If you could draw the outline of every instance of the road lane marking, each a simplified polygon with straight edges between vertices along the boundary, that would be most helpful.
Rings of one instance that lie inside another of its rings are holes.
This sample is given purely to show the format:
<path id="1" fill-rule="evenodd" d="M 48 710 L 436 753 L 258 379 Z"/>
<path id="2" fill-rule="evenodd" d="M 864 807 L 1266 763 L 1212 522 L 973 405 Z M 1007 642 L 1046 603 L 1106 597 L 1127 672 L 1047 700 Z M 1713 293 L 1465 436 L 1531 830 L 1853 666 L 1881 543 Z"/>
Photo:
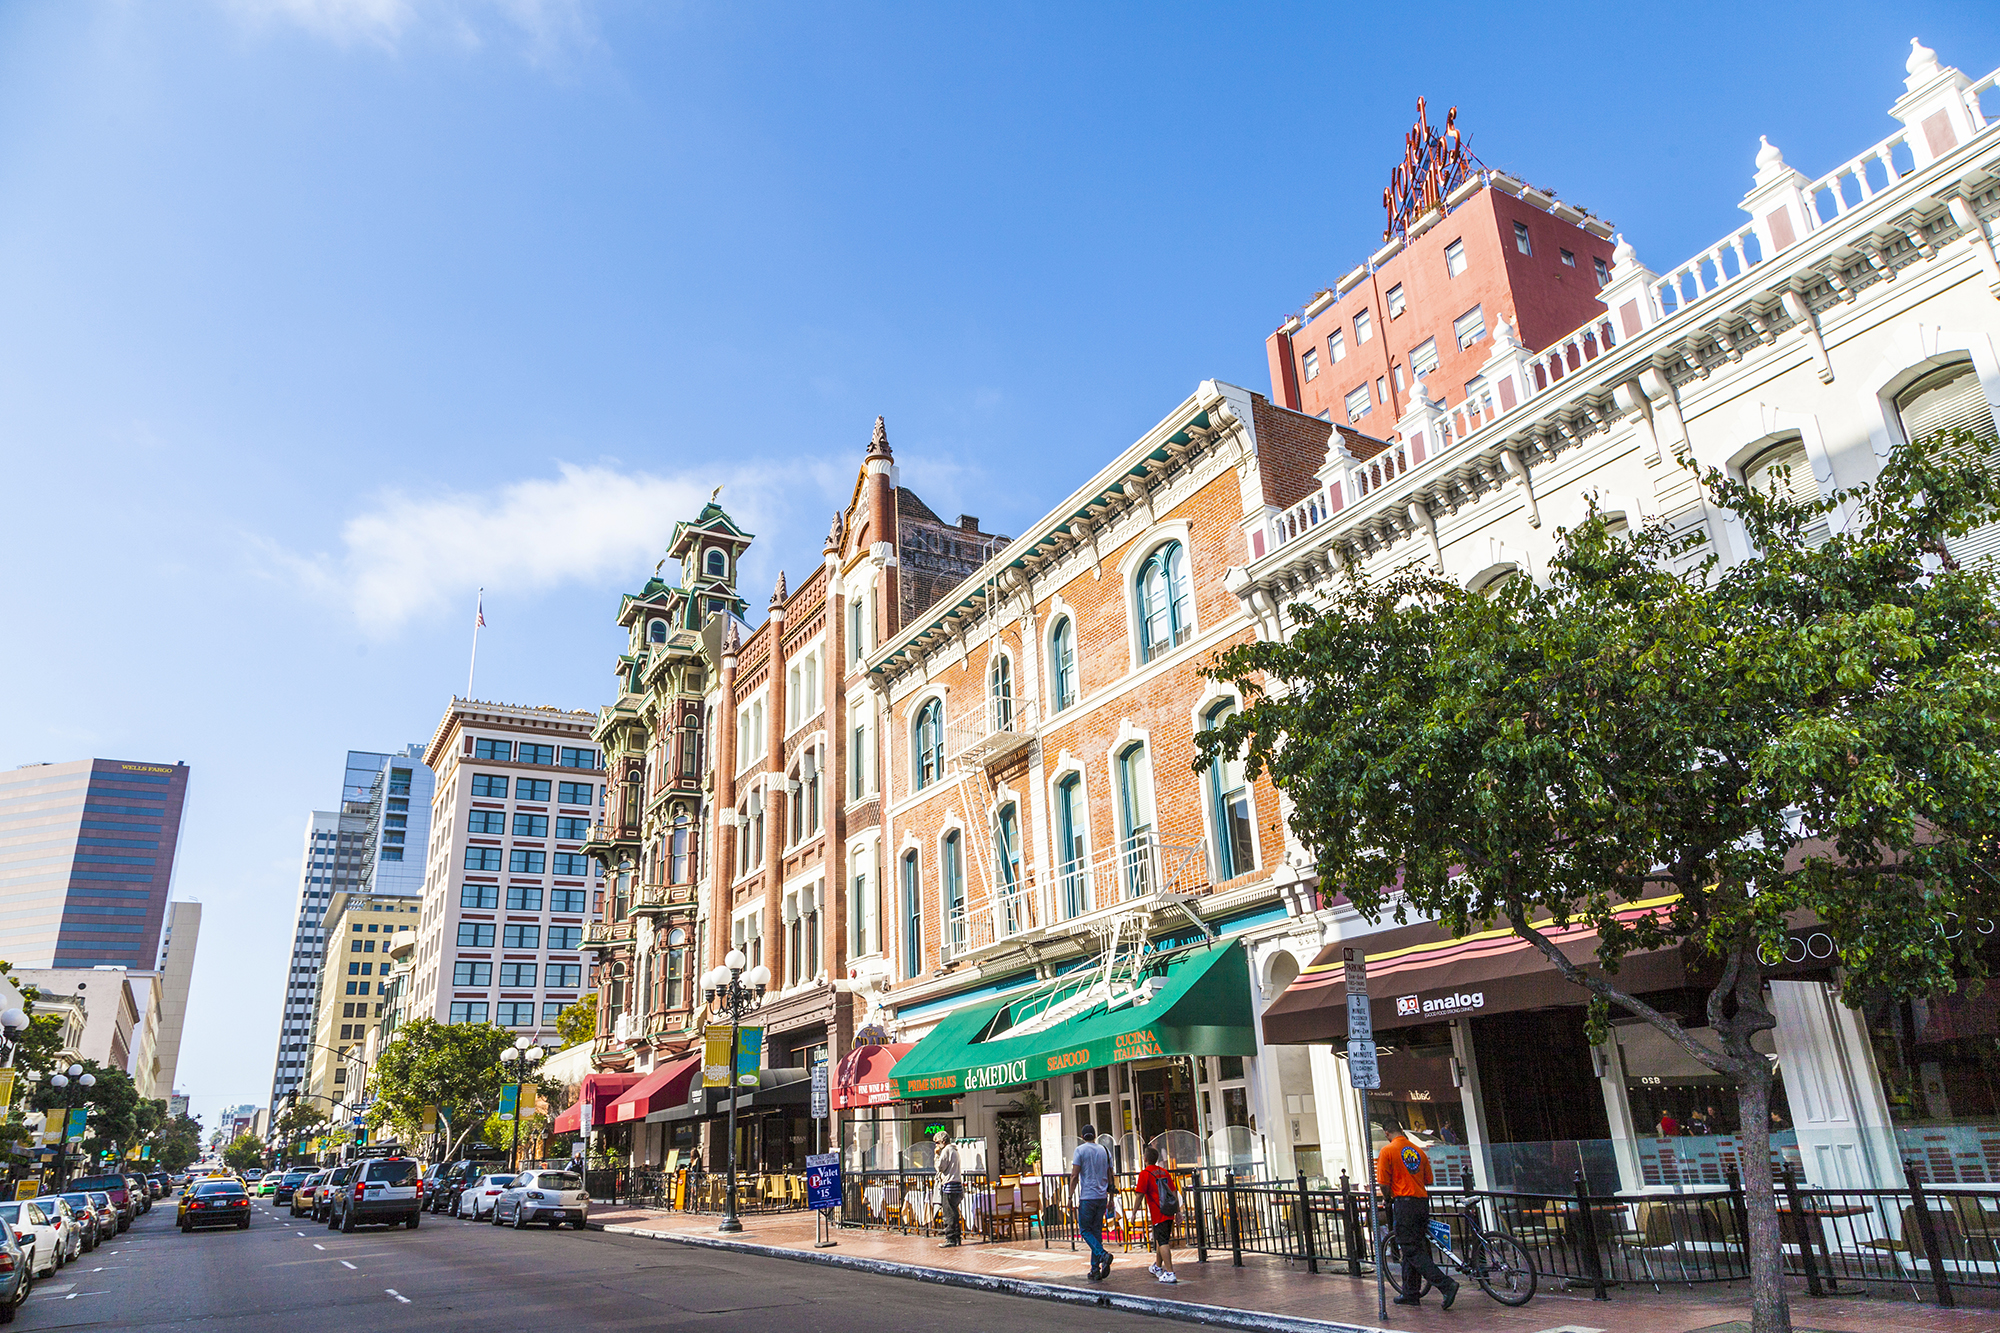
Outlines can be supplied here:
<path id="1" fill-rule="evenodd" d="M 339 1262 L 348 1269 L 356 1271 L 356 1265 L 346 1260 L 340 1260 Z"/>
<path id="2" fill-rule="evenodd" d="M 412 1303 L 410 1298 L 402 1295 L 394 1289 L 385 1289 L 386 1293 L 401 1303 L 407 1304 Z"/>
<path id="3" fill-rule="evenodd" d="M 315 1242 L 312 1247 L 319 1250 L 324 1250 L 326 1247 L 322 1244 Z"/>

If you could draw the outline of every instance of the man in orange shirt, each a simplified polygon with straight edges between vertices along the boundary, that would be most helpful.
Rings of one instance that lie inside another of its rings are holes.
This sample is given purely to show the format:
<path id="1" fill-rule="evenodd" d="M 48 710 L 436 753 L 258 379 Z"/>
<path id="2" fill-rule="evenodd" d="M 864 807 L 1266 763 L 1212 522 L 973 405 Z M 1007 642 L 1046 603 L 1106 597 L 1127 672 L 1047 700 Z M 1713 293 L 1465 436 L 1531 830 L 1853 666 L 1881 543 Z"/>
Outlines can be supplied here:
<path id="1" fill-rule="evenodd" d="M 1402 1260 L 1404 1294 L 1396 1298 L 1395 1304 L 1413 1306 L 1421 1304 L 1421 1278 L 1442 1292 L 1442 1309 L 1450 1310 L 1459 1286 L 1438 1268 L 1431 1254 L 1429 1231 L 1430 1214 L 1427 1190 L 1434 1178 L 1427 1154 L 1412 1142 L 1400 1125 L 1389 1143 L 1379 1153 L 1376 1164 L 1377 1183 L 1390 1200 L 1393 1235 Z"/>

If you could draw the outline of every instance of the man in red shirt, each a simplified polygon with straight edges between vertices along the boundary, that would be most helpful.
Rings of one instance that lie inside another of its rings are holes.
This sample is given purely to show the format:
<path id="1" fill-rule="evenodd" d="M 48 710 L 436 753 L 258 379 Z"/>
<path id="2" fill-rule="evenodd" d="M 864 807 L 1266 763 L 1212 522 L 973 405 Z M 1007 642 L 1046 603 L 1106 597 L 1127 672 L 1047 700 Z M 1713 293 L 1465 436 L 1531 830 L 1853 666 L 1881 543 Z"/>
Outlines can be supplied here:
<path id="1" fill-rule="evenodd" d="M 1407 1132 L 1398 1126 L 1394 1136 L 1377 1156 L 1376 1181 L 1390 1201 L 1393 1234 L 1402 1262 L 1404 1294 L 1396 1298 L 1396 1304 L 1413 1306 L 1421 1304 L 1421 1279 L 1427 1280 L 1442 1293 L 1442 1309 L 1450 1310 L 1459 1286 L 1439 1269 L 1432 1257 L 1429 1234 L 1430 1213 L 1427 1190 L 1434 1178 L 1428 1156 L 1408 1138 Z"/>
<path id="2" fill-rule="evenodd" d="M 1137 1181 L 1136 1188 L 1148 1211 L 1156 1257 L 1150 1268 L 1161 1284 L 1178 1284 L 1178 1279 L 1174 1270 L 1171 1237 L 1178 1206 L 1177 1190 L 1170 1172 L 1160 1165 L 1161 1152 L 1157 1147 L 1147 1147 L 1144 1155 L 1145 1165 Z M 1170 1195 L 1175 1199 L 1175 1214 L 1165 1212 L 1165 1201 Z"/>

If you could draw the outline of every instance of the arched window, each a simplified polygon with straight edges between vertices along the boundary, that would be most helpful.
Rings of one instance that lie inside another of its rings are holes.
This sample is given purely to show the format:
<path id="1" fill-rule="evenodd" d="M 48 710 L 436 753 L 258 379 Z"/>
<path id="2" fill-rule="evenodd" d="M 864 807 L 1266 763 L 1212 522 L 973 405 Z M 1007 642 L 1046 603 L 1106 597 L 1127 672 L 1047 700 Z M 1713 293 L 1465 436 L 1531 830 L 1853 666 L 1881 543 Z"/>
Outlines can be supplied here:
<path id="1" fill-rule="evenodd" d="M 945 833 L 940 846 L 940 874 L 945 940 L 952 951 L 963 951 L 967 941 L 967 924 L 965 918 L 964 864 L 961 837 L 957 830 Z"/>
<path id="2" fill-rule="evenodd" d="M 668 625 L 664 619 L 651 619 L 648 625 L 648 641 L 654 644 L 664 644 L 667 640 Z"/>
<path id="3" fill-rule="evenodd" d="M 1134 743 L 1119 754 L 1116 761 L 1122 845 L 1123 874 L 1126 896 L 1137 898 L 1152 892 L 1153 833 L 1150 810 L 1151 805 L 1144 743 Z"/>
<path id="4" fill-rule="evenodd" d="M 1233 756 L 1210 765 L 1208 772 L 1212 816 L 1215 830 L 1217 874 L 1221 882 L 1249 873 L 1255 869 L 1255 841 L 1250 809 L 1249 789 L 1241 759 Z M 1213 730 L 1234 713 L 1234 704 L 1224 703 L 1213 707 L 1204 718 L 1204 727 Z"/>
<path id="5" fill-rule="evenodd" d="M 689 882 L 690 850 L 692 829 L 690 817 L 684 808 L 676 814 L 670 838 L 669 875 L 670 883 L 681 884 Z"/>
<path id="6" fill-rule="evenodd" d="M 992 726 L 995 731 L 1010 733 L 1013 729 L 1013 691 L 1011 665 L 1010 659 L 1003 654 L 995 658 L 989 674 L 989 692 Z"/>
<path id="7" fill-rule="evenodd" d="M 915 750 L 913 778 L 915 789 L 922 789 L 942 779 L 944 772 L 944 718 L 942 701 L 934 698 L 919 708 L 914 727 Z"/>
<path id="8" fill-rule="evenodd" d="M 1074 628 L 1071 620 L 1066 617 L 1057 622 L 1050 635 L 1052 694 L 1053 708 L 1058 711 L 1070 707 L 1077 701 L 1078 686 Z"/>
<path id="9" fill-rule="evenodd" d="M 906 978 L 914 978 L 919 974 L 922 964 L 922 915 L 919 876 L 919 858 L 916 850 L 909 850 L 901 859 L 901 903 L 903 922 L 903 970 Z"/>
<path id="10" fill-rule="evenodd" d="M 704 554 L 704 573 L 707 577 L 720 578 L 728 576 L 728 557 L 725 551 L 716 547 L 708 547 Z"/>
<path id="11" fill-rule="evenodd" d="M 1021 854 L 1016 807 L 1010 801 L 997 812 L 995 828 L 996 871 L 1003 910 L 1003 930 L 1010 936 L 1023 928 L 1019 912 L 1018 891 L 1020 886 Z"/>
<path id="12" fill-rule="evenodd" d="M 1812 504 L 1820 501 L 1821 493 L 1803 440 L 1794 438 L 1765 449 L 1744 466 L 1744 480 L 1756 492 L 1798 504 Z M 1829 515 L 1821 514 L 1813 518 L 1804 533 L 1806 543 L 1816 546 L 1826 541 L 1830 534 Z"/>
<path id="13" fill-rule="evenodd" d="M 1169 542 L 1153 553 L 1141 568 L 1137 583 L 1140 620 L 1141 661 L 1150 661 L 1191 637 L 1193 629 L 1184 547 L 1178 542 Z"/>
<path id="14" fill-rule="evenodd" d="M 1085 835 L 1087 816 L 1082 796 L 1082 785 L 1079 775 L 1072 773 L 1058 783 L 1056 796 L 1057 849 L 1064 918 L 1074 917 L 1091 910 L 1085 865 L 1086 849 Z"/>
<path id="15" fill-rule="evenodd" d="M 1924 377 L 1896 396 L 1895 404 L 1909 439 L 1929 444 L 1943 432 L 1945 439 L 1943 456 L 1960 463 L 1974 462 L 1980 449 L 1991 450 L 1999 436 L 1992 408 L 1971 362 L 1957 362 Z M 2000 556 L 2000 522 L 1990 523 L 1947 541 L 1948 550 L 1963 565 Z M 1951 442 L 1955 432 L 1963 431 L 1976 442 L 1971 449 Z M 1990 453 L 1984 455 L 1988 469 L 1998 466 Z"/>

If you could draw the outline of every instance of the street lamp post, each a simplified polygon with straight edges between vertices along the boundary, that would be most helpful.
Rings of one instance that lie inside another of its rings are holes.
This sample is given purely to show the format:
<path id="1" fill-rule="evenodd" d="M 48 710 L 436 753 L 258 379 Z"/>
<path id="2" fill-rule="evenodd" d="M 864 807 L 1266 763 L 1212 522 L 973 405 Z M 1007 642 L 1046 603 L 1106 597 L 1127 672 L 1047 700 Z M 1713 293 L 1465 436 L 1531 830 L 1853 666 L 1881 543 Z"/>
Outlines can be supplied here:
<path id="1" fill-rule="evenodd" d="M 0 1068 L 13 1068 L 20 1040 L 18 1035 L 30 1026 L 30 1016 L 20 1008 L 9 1008 L 0 1012 L 0 1048 L 4 1048 L 4 1054 L 0 1054 Z M 0 1106 L 0 1118 L 5 1118 L 11 1107 L 11 1097 L 6 1104 Z M 13 1179 L 13 1172 L 8 1175 Z"/>
<path id="2" fill-rule="evenodd" d="M 770 972 L 761 964 L 745 973 L 746 958 L 740 950 L 732 949 L 725 955 L 724 963 L 704 977 L 705 1000 L 711 1007 L 719 1003 L 731 1021 L 731 1039 L 728 1066 L 727 1167 L 725 1216 L 716 1230 L 723 1233 L 735 1233 L 743 1230 L 736 1209 L 736 1118 L 737 1064 L 743 1015 L 753 1011 L 760 1006 L 769 983 Z"/>
<path id="3" fill-rule="evenodd" d="M 52 1075 L 49 1081 L 51 1087 L 60 1090 L 73 1087 L 77 1090 L 67 1093 L 63 1134 L 57 1159 L 55 1193 L 60 1191 L 69 1178 L 68 1122 L 84 1091 L 94 1086 L 95 1076 L 85 1071 L 81 1064 L 73 1064 Z"/>
<path id="4" fill-rule="evenodd" d="M 509 1162 L 510 1173 L 516 1172 L 519 1141 L 519 1130 L 523 1109 L 520 1093 L 524 1083 L 525 1075 L 534 1069 L 547 1052 L 526 1036 L 516 1037 L 513 1045 L 501 1052 L 500 1058 L 507 1072 L 515 1077 L 516 1094 Z"/>

